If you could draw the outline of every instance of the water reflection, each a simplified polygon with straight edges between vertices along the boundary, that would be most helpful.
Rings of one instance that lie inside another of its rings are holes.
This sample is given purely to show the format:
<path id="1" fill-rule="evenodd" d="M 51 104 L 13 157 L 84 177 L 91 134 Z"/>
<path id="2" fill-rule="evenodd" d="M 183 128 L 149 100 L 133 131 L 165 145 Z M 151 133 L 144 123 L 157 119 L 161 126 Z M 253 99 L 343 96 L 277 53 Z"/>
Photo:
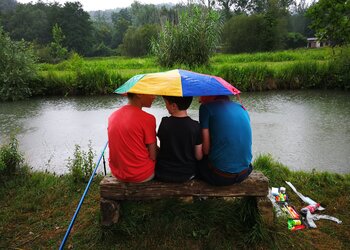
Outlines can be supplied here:
<path id="1" fill-rule="evenodd" d="M 250 113 L 253 131 L 253 146 L 254 156 L 263 153 L 270 153 L 284 164 L 294 169 L 309 170 L 314 169 L 345 173 L 350 172 L 350 96 L 347 92 L 327 91 L 272 91 L 259 93 L 243 93 L 241 96 L 243 103 Z M 107 119 L 112 112 L 126 103 L 126 97 L 114 96 L 94 97 L 54 98 L 36 99 L 12 103 L 0 103 L 0 143 L 12 131 L 17 131 L 20 147 L 32 167 L 39 170 L 47 169 L 54 172 L 61 173 L 66 172 L 66 160 L 73 155 L 74 145 L 79 144 L 86 150 L 90 139 L 95 150 L 98 155 L 107 139 Z M 157 98 L 152 108 L 144 110 L 155 115 L 158 127 L 162 117 L 168 115 L 162 98 Z M 199 100 L 195 97 L 188 114 L 194 119 L 198 119 Z"/>

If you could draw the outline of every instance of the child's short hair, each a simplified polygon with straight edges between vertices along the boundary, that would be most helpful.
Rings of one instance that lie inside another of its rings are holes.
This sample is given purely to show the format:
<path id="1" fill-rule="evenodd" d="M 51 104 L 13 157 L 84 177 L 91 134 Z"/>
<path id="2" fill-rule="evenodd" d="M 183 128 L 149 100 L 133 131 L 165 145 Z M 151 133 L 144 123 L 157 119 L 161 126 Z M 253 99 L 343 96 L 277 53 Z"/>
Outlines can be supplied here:
<path id="1" fill-rule="evenodd" d="M 187 110 L 191 104 L 193 97 L 192 96 L 184 97 L 165 96 L 164 96 L 162 97 L 167 100 L 170 104 L 175 103 L 177 105 L 179 110 Z"/>
<path id="2" fill-rule="evenodd" d="M 128 99 L 131 99 L 137 94 L 133 93 L 127 92 L 127 95 Z"/>

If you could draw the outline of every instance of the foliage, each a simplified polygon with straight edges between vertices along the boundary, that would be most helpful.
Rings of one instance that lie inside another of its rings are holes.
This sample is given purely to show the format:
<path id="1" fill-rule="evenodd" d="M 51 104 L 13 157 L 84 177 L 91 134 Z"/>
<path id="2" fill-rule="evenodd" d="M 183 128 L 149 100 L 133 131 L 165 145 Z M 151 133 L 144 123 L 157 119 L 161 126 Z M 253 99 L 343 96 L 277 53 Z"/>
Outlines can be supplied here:
<path id="1" fill-rule="evenodd" d="M 120 50 L 122 55 L 124 55 L 134 57 L 138 57 L 147 55 L 150 51 L 150 44 L 152 39 L 157 39 L 159 31 L 159 27 L 156 25 L 151 25 L 147 25 L 141 26 L 137 28 L 135 27 L 130 27 L 127 31 L 124 37 L 122 46 L 118 49 Z"/>
<path id="2" fill-rule="evenodd" d="M 322 41 L 332 41 L 332 46 L 343 45 L 350 43 L 350 2 L 347 0 L 319 0 L 318 2 L 311 6 L 307 12 L 307 14 L 312 20 L 311 24 L 311 28 L 316 31 L 316 36 Z"/>
<path id="3" fill-rule="evenodd" d="M 221 20 L 226 22 L 233 16 L 243 14 L 248 16 L 255 15 L 264 16 L 264 22 L 257 25 L 261 27 L 263 23 L 264 28 L 256 32 L 260 51 L 283 49 L 283 39 L 286 34 L 286 18 L 290 26 L 288 32 L 298 32 L 308 37 L 313 34 L 307 27 L 310 18 L 304 17 L 304 13 L 308 6 L 304 0 L 300 0 L 294 11 L 291 7 L 295 1 L 289 0 L 204 0 L 188 1 L 187 5 L 182 4 L 170 5 L 166 4 L 162 5 L 145 4 L 135 1 L 129 8 L 92 12 L 88 13 L 82 10 L 82 5 L 78 2 L 72 2 L 62 5 L 57 2 L 51 3 L 40 1 L 35 3 L 21 4 L 8 0 L 0 4 L 1 22 L 12 39 L 19 40 L 23 39 L 40 45 L 38 52 L 41 61 L 51 61 L 47 52 L 52 40 L 52 27 L 57 23 L 66 37 L 61 46 L 85 56 L 105 56 L 114 55 L 117 49 L 122 43 L 127 30 L 132 26 L 136 28 L 146 25 L 165 25 L 166 21 L 173 25 L 179 24 L 179 13 L 191 9 L 194 5 L 203 10 L 203 20 L 206 20 L 206 7 L 221 15 Z M 254 35 L 248 29 L 245 35 L 250 37 Z M 223 33 L 222 39 L 233 34 L 231 33 Z"/>
<path id="4" fill-rule="evenodd" d="M 299 49 L 274 52 L 264 52 L 249 54 L 215 54 L 210 60 L 210 66 L 190 67 L 183 65 L 175 65 L 178 67 L 206 74 L 217 75 L 232 83 L 239 89 L 243 91 L 255 91 L 275 89 L 328 88 L 334 88 L 347 89 L 349 81 L 345 81 L 347 63 L 340 63 L 335 66 L 331 48 L 322 48 L 317 50 L 307 49 Z M 115 89 L 136 74 L 164 71 L 172 68 L 159 67 L 154 57 L 133 58 L 117 57 L 83 59 L 76 54 L 68 60 L 55 65 L 49 64 L 40 64 L 40 78 L 37 84 L 39 90 L 43 88 L 39 94 L 44 95 L 84 95 L 112 93 Z M 335 50 L 346 59 L 345 47 L 340 54 L 340 49 Z"/>
<path id="5" fill-rule="evenodd" d="M 287 12 L 285 4 L 278 0 L 269 0 L 264 2 L 264 4 L 260 6 L 257 2 L 254 3 L 258 10 L 249 15 L 240 13 L 235 15 L 225 23 L 222 39 L 224 44 L 224 48 L 225 52 L 230 53 L 255 52 L 260 51 L 272 51 L 284 48 L 284 38 L 287 34 L 287 23 L 286 14 Z"/>
<path id="6" fill-rule="evenodd" d="M 300 0 L 299 3 L 295 2 L 294 6 L 292 7 L 290 15 L 288 15 L 288 32 L 295 33 L 299 33 L 308 38 L 309 37 L 315 37 L 314 32 L 309 26 L 311 22 L 311 19 L 305 15 L 309 7 L 309 4 L 305 1 L 307 0 Z"/>
<path id="7" fill-rule="evenodd" d="M 58 23 L 62 29 L 63 33 L 64 33 L 66 38 L 63 44 L 65 46 L 70 50 L 73 50 L 78 53 L 83 54 L 87 53 L 91 47 L 92 39 L 92 25 L 90 19 L 89 14 L 83 10 L 81 3 L 77 2 L 66 2 L 59 12 L 60 18 Z"/>
<path id="8" fill-rule="evenodd" d="M 7 34 L 3 31 L 0 25 L 0 95 L 0 100 L 4 101 L 11 100 L 17 100 L 25 98 L 31 95 L 30 81 L 36 76 L 36 68 L 35 66 L 36 58 L 31 47 L 27 43 L 23 41 L 17 42 L 12 41 Z"/>
<path id="9" fill-rule="evenodd" d="M 61 29 L 58 24 L 55 24 L 52 29 L 52 34 L 53 40 L 50 45 L 50 53 L 53 61 L 51 62 L 56 63 L 65 59 L 67 59 L 68 54 L 68 50 L 62 46 L 65 37 Z"/>
<path id="10" fill-rule="evenodd" d="M 158 11 L 156 6 L 152 4 L 142 4 L 138 1 L 134 1 L 131 5 L 130 11 L 132 20 L 132 25 L 137 27 L 139 26 L 143 26 L 147 24 L 157 24 L 159 21 L 159 11 Z"/>
<path id="11" fill-rule="evenodd" d="M 82 9 L 82 5 L 78 2 L 73 2 L 65 3 L 63 6 L 56 2 L 49 4 L 39 1 L 38 3 L 18 4 L 13 12 L 7 14 L 3 23 L 5 28 L 13 39 L 18 40 L 24 39 L 27 41 L 35 41 L 42 45 L 48 45 L 52 39 L 51 31 L 53 26 L 56 24 L 61 28 L 66 38 L 64 41 L 63 46 L 82 54 L 84 54 L 88 52 L 91 46 L 92 38 L 92 30 L 93 28 L 89 19 L 89 14 Z"/>
<path id="12" fill-rule="evenodd" d="M 104 16 L 101 16 L 96 20 L 92 23 L 93 27 L 92 35 L 93 39 L 93 44 L 95 47 L 101 45 L 99 44 L 103 44 L 107 47 L 110 48 L 112 41 L 113 30 L 112 24 L 108 22 Z"/>
<path id="13" fill-rule="evenodd" d="M 263 34 L 262 39 L 263 47 L 263 51 L 271 51 L 281 49 L 284 47 L 283 43 L 283 39 L 287 31 L 286 29 L 287 25 L 287 21 L 285 16 L 287 12 L 286 8 L 287 7 L 280 3 L 284 1 L 274 0 L 267 0 L 266 3 L 266 10 L 264 13 L 264 20 L 265 26 L 262 32 Z"/>
<path id="14" fill-rule="evenodd" d="M 334 82 L 337 84 L 336 86 L 343 89 L 350 90 L 350 70 L 349 72 L 350 66 L 350 47 L 346 47 L 341 50 L 342 51 L 331 60 L 330 65 L 331 71 L 333 74 L 329 76 L 329 80 L 330 82 Z"/>
<path id="15" fill-rule="evenodd" d="M 40 2 L 36 4 L 28 3 L 30 4 L 17 4 L 13 12 L 8 13 L 4 22 L 4 29 L 9 33 L 11 38 L 15 40 L 19 40 L 23 39 L 27 41 L 32 41 L 36 40 L 40 44 L 44 44 L 48 43 L 51 39 L 50 31 L 52 26 L 49 21 L 48 14 L 51 14 L 48 10 L 47 6 Z"/>
<path id="16" fill-rule="evenodd" d="M 131 25 L 131 17 L 128 10 L 127 9 L 123 9 L 118 13 L 113 13 L 112 17 L 113 25 L 113 32 L 112 45 L 111 43 L 112 48 L 117 48 L 123 42 L 124 36 L 126 32 Z"/>
<path id="17" fill-rule="evenodd" d="M 264 17 L 261 15 L 250 15 L 252 16 L 241 15 L 233 16 L 233 17 L 225 23 L 223 31 L 224 37 L 223 35 L 224 49 L 226 53 L 232 53 L 255 52 L 262 51 L 264 47 L 263 40 L 263 34 L 262 30 L 265 28 L 264 21 Z"/>
<path id="18" fill-rule="evenodd" d="M 68 161 L 68 165 L 67 165 L 70 172 L 70 174 L 72 178 L 75 183 L 80 182 L 87 182 L 90 178 L 94 169 L 94 158 L 95 154 L 92 149 L 91 142 L 91 140 L 88 145 L 88 151 L 86 152 L 82 150 L 80 146 L 76 144 L 75 146 L 74 157 L 73 159 L 69 158 Z"/>
<path id="19" fill-rule="evenodd" d="M 111 84 L 111 79 L 109 73 L 104 68 L 100 67 L 95 67 L 93 68 L 87 68 L 83 70 L 78 70 L 76 76 L 76 80 L 74 86 L 74 90 L 75 94 L 84 95 L 89 95 L 104 94 L 112 92 L 110 88 Z"/>
<path id="20" fill-rule="evenodd" d="M 91 56 L 95 56 L 99 57 L 104 56 L 110 56 L 115 55 L 116 51 L 110 48 L 111 47 L 106 46 L 104 42 L 102 42 L 99 44 L 94 46 L 92 50 L 88 55 Z"/>
<path id="21" fill-rule="evenodd" d="M 0 14 L 5 13 L 14 9 L 17 3 L 16 0 L 2 0 L 0 3 Z"/>
<path id="22" fill-rule="evenodd" d="M 291 49 L 289 48 L 293 49 L 297 48 L 306 47 L 307 41 L 307 40 L 302 34 L 298 33 L 295 33 L 291 32 L 289 33 L 288 33 L 285 39 L 285 44 L 286 48 Z"/>
<path id="23" fill-rule="evenodd" d="M 162 30 L 158 41 L 154 40 L 152 42 L 152 50 L 161 66 L 170 67 L 175 64 L 185 64 L 191 66 L 208 64 L 209 59 L 218 43 L 221 29 L 221 24 L 218 13 L 210 9 L 202 9 L 199 7 L 192 7 L 181 13 L 177 26 L 167 21 Z"/>
<path id="24" fill-rule="evenodd" d="M 96 176 L 83 203 L 66 245 L 74 248 L 87 249 L 92 247 L 98 249 L 202 249 L 204 245 L 206 249 L 288 249 L 291 245 L 295 249 L 313 249 L 322 246 L 338 249 L 350 249 L 350 244 L 348 227 L 328 221 L 318 220 L 316 229 L 299 231 L 291 234 L 286 225 L 286 217 L 276 218 L 273 228 L 267 228 L 258 218 L 255 203 L 252 199 L 240 199 L 228 200 L 218 199 L 196 200 L 191 204 L 184 203 L 175 199 L 166 199 L 154 201 L 126 201 L 121 204 L 122 212 L 118 224 L 107 228 L 100 225 L 100 194 L 99 183 L 102 177 Z M 58 176 L 49 173 L 33 172 L 26 177 L 16 176 L 0 186 L 0 249 L 12 249 L 20 247 L 26 249 L 47 249 L 58 248 L 71 217 L 82 195 L 85 183 L 73 183 L 68 175 Z M 350 174 L 341 175 L 333 173 L 315 171 L 311 172 L 292 171 L 269 155 L 261 155 L 256 157 L 253 164 L 256 170 L 261 171 L 268 177 L 270 187 L 286 186 L 288 196 L 293 204 L 298 210 L 306 205 L 285 183 L 285 180 L 289 181 L 303 194 L 319 202 L 326 208 L 327 214 L 337 217 L 345 223 L 350 220 L 349 202 Z M 34 234 L 35 240 L 28 240 L 28 228 Z"/>
<path id="25" fill-rule="evenodd" d="M 8 143 L 8 144 L 1 145 L 0 150 L 0 180 L 4 177 L 11 175 L 17 172 L 20 168 L 21 167 L 24 160 L 23 155 L 19 152 L 17 139 L 15 137 L 11 137 L 9 142 Z"/>

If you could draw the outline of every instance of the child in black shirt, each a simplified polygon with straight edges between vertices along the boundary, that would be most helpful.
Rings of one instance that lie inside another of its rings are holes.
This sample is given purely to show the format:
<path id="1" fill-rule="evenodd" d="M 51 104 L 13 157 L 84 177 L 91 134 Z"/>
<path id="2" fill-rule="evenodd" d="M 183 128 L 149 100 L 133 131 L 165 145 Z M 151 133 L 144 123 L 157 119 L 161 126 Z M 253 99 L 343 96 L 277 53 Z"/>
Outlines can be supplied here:
<path id="1" fill-rule="evenodd" d="M 163 96 L 170 117 L 163 117 L 159 127 L 157 135 L 160 142 L 160 149 L 157 158 L 155 170 L 156 178 L 162 181 L 171 182 L 184 182 L 191 179 L 195 176 L 197 161 L 202 159 L 202 144 L 201 131 L 199 123 L 191 119 L 187 114 L 187 110 L 191 103 L 193 98 L 191 97 L 179 97 Z"/>

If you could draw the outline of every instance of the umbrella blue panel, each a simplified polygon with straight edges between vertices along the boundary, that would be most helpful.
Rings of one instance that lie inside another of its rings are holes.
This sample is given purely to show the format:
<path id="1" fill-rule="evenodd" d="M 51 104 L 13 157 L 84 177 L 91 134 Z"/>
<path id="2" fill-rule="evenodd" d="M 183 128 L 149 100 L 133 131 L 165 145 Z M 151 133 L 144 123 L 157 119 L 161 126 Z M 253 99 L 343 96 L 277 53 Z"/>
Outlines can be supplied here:
<path id="1" fill-rule="evenodd" d="M 232 95 L 232 92 L 220 83 L 217 79 L 212 76 L 196 73 L 189 71 L 183 70 L 179 70 L 181 78 L 183 96 L 200 96 L 223 95 Z"/>

